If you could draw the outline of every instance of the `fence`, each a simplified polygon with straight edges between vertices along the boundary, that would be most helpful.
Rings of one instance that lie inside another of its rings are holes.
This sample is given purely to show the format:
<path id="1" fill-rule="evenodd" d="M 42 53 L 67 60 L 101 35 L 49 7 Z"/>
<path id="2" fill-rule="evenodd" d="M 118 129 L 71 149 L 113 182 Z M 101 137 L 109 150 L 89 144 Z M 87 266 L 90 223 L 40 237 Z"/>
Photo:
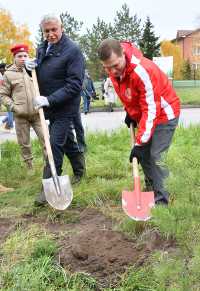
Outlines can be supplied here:
<path id="1" fill-rule="evenodd" d="M 186 87 L 191 88 L 200 87 L 200 80 L 173 80 L 173 87 L 176 88 L 188 88 Z"/>
<path id="2" fill-rule="evenodd" d="M 193 88 L 196 87 L 200 87 L 200 80 L 173 80 L 173 87 L 178 88 L 193 87 Z M 97 82 L 99 81 L 95 82 L 94 81 L 95 88 L 98 90 L 96 91 L 101 91 L 101 82 Z"/>

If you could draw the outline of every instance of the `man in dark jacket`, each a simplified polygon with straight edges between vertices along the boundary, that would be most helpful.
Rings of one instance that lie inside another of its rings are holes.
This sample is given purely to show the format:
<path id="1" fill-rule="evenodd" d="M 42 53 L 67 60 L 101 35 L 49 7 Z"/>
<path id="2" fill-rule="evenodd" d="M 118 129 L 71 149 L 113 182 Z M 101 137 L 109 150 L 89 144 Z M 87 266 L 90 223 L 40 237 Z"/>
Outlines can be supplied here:
<path id="1" fill-rule="evenodd" d="M 80 100 L 80 93 L 82 88 L 82 84 L 84 76 L 84 59 L 79 47 L 64 34 L 61 22 L 59 18 L 53 15 L 45 15 L 40 23 L 45 40 L 41 46 L 37 49 L 37 65 L 36 69 L 40 92 L 41 96 L 37 96 L 35 99 L 35 103 L 38 108 L 44 107 L 45 118 L 49 120 L 50 141 L 53 153 L 57 174 L 61 176 L 64 154 L 66 154 L 71 164 L 73 170 L 74 176 L 71 181 L 72 183 L 79 182 L 85 172 L 85 164 L 84 153 L 80 151 L 73 134 L 71 125 L 74 118 L 79 116 Z M 48 178 L 52 176 L 48 162 L 43 172 L 43 178 Z M 40 203 L 45 202 L 45 198 L 43 190 L 36 201 Z M 26 64 L 27 69 L 33 69 L 35 63 L 29 60 Z"/>

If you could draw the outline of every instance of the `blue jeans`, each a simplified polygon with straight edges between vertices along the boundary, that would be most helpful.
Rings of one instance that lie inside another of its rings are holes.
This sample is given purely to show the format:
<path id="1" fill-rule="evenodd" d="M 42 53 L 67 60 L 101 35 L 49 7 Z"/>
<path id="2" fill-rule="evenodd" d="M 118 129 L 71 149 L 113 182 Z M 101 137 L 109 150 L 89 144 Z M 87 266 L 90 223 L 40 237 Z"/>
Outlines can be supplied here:
<path id="1" fill-rule="evenodd" d="M 84 93 L 82 93 L 83 101 L 83 107 L 84 113 L 85 113 L 89 112 L 90 108 L 90 99 L 88 95 Z"/>
<path id="2" fill-rule="evenodd" d="M 8 111 L 6 117 L 1 121 L 4 123 L 6 123 L 6 128 L 10 128 L 9 129 L 14 127 L 13 120 L 13 112 Z"/>

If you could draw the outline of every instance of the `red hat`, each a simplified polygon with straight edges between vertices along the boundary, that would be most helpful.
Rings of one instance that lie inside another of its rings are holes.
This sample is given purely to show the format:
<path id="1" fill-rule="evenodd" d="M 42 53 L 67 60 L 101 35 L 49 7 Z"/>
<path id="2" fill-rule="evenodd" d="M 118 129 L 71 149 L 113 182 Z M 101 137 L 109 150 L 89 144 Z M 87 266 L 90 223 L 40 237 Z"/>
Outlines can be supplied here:
<path id="1" fill-rule="evenodd" d="M 18 45 L 14 45 L 11 49 L 11 53 L 12 52 L 14 56 L 18 53 L 20 52 L 24 52 L 28 53 L 29 50 L 28 45 L 24 44 L 16 44 Z"/>

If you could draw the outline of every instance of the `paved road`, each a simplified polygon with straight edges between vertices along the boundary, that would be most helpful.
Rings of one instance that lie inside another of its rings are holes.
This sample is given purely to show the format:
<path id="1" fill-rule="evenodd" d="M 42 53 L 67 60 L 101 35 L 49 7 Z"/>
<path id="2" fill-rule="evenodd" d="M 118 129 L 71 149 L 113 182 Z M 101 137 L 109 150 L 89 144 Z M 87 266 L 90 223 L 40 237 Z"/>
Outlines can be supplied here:
<path id="1" fill-rule="evenodd" d="M 91 113 L 86 115 L 82 114 L 82 118 L 84 129 L 85 127 L 86 132 L 91 132 L 104 131 L 111 132 L 111 131 L 119 128 L 124 125 L 124 119 L 125 113 L 123 112 L 93 112 Z M 187 109 L 182 109 L 179 123 L 183 125 L 184 127 L 188 127 L 191 124 L 199 124 L 200 126 L 200 108 L 191 108 Z M 0 131 L 0 142 L 2 142 L 6 140 L 16 140 L 16 134 L 14 133 L 7 133 Z M 31 136 L 35 138 L 35 135 L 33 131 L 31 131 Z M 0 117 L 0 123 L 2 122 L 1 121 L 3 117 Z"/>

